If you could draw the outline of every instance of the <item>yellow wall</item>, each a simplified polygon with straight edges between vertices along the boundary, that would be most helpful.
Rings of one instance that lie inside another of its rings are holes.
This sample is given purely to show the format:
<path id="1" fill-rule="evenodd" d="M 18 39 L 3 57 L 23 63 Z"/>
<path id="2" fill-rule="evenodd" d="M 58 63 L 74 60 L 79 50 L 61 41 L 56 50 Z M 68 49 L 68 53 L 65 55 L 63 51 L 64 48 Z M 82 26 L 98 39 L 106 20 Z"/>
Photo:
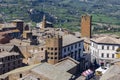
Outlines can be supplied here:
<path id="1" fill-rule="evenodd" d="M 120 58 L 120 52 L 116 54 L 116 58 Z"/>

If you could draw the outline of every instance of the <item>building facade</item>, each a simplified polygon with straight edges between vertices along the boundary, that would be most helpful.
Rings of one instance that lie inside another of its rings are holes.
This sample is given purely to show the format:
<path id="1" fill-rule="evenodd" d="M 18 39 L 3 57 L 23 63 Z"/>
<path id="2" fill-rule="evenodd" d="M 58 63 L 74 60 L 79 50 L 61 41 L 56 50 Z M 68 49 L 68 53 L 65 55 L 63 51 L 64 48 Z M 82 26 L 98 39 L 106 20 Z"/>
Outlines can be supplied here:
<path id="1" fill-rule="evenodd" d="M 96 39 L 91 39 L 91 44 L 90 48 L 91 52 L 91 57 L 92 63 L 96 58 L 97 62 L 101 65 L 102 63 L 103 65 L 106 64 L 106 65 L 110 63 L 112 61 L 116 59 L 116 51 L 120 46 L 120 39 L 113 38 L 111 37 L 106 36 L 104 37 L 100 37 Z"/>
<path id="2" fill-rule="evenodd" d="M 69 57 L 67 57 L 63 59 L 56 64 L 54 65 L 47 63 L 43 63 L 35 64 L 30 66 L 26 66 L 21 68 L 19 68 L 15 70 L 11 71 L 8 73 L 1 75 L 0 76 L 0 80 L 3 80 L 1 79 L 6 80 L 75 80 L 76 76 L 75 78 L 77 72 L 81 69 L 79 66 L 79 62 Z"/>
<path id="3" fill-rule="evenodd" d="M 62 37 L 58 35 L 53 36 L 55 35 L 50 35 L 52 36 L 48 36 L 48 38 L 46 40 L 46 44 L 47 58 L 47 62 L 53 64 L 57 63 L 61 58 L 62 44 Z"/>
<path id="4" fill-rule="evenodd" d="M 18 47 L 13 45 L 0 45 L 0 74 L 3 74 L 8 72 L 19 67 L 22 67 L 23 65 L 22 60 L 23 62 L 23 57 Z"/>
<path id="5" fill-rule="evenodd" d="M 15 69 L 19 67 L 22 67 L 22 57 L 18 54 L 20 53 L 12 52 L 1 51 L 0 54 L 0 74 L 3 74 L 10 71 L 11 70 Z"/>
<path id="6" fill-rule="evenodd" d="M 64 37 L 63 35 L 63 40 L 62 53 L 62 58 L 64 58 L 68 56 L 69 56 L 74 59 L 77 60 L 79 60 L 83 55 L 83 45 L 84 41 L 83 40 L 72 35 L 65 35 Z"/>

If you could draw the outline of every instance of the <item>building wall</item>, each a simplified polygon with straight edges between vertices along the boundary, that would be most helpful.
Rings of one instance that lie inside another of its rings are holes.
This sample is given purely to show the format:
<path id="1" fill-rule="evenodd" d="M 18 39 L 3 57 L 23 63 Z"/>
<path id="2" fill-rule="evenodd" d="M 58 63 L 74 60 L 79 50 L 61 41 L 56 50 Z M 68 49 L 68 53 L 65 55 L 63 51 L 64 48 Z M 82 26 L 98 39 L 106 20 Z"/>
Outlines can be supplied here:
<path id="1" fill-rule="evenodd" d="M 81 35 L 82 37 L 86 37 L 90 38 L 91 36 L 91 19 L 92 17 L 88 15 L 83 15 L 81 18 Z"/>
<path id="2" fill-rule="evenodd" d="M 9 43 L 9 42 L 11 38 L 9 37 L 5 37 L 4 35 L 4 37 L 0 39 L 0 44 L 4 44 Z M 0 37 L 2 37 L 1 35 Z"/>
<path id="3" fill-rule="evenodd" d="M 120 52 L 117 52 L 116 54 L 116 58 L 119 59 L 120 59 Z"/>
<path id="4" fill-rule="evenodd" d="M 79 42 L 74 43 L 63 47 L 62 50 L 62 58 L 64 58 L 68 56 L 69 56 L 76 60 L 77 60 L 81 59 L 79 58 L 83 56 L 83 41 L 79 41 Z"/>
<path id="5" fill-rule="evenodd" d="M 20 50 L 21 50 L 23 55 L 25 58 L 24 59 L 24 63 L 27 64 L 31 65 L 34 64 L 39 63 L 45 60 L 46 56 L 45 54 L 46 50 L 46 48 L 43 44 L 43 46 L 19 46 Z"/>
<path id="6" fill-rule="evenodd" d="M 17 68 L 22 66 L 22 59 L 20 55 L 15 55 L 17 56 L 13 55 L 12 56 L 8 56 L 0 58 L 0 62 L 2 62 L 2 64 L 0 64 L 0 74 L 3 74 Z"/>
<path id="7" fill-rule="evenodd" d="M 15 73 L 13 73 L 8 76 L 8 80 L 17 80 L 21 78 L 22 78 L 30 73 L 30 71 L 29 70 L 25 71 L 27 70 L 24 71 Z"/>
<path id="8" fill-rule="evenodd" d="M 90 43 L 84 41 L 84 48 L 86 52 L 89 52 L 90 50 Z"/>
<path id="9" fill-rule="evenodd" d="M 62 45 L 62 37 L 58 35 L 54 35 L 56 36 L 49 36 L 46 40 L 46 45 L 47 55 L 47 59 L 48 63 L 53 64 L 57 63 L 59 59 L 60 61 L 61 57 Z"/>
<path id="10" fill-rule="evenodd" d="M 49 80 L 51 80 L 43 75 L 39 74 L 38 74 L 29 70 L 25 70 L 27 71 L 17 72 L 19 73 L 13 73 L 9 75 L 7 80 L 24 80 L 25 78 L 27 80 L 28 79 L 30 79 L 30 77 L 34 77 L 35 80 Z M 27 79 L 26 78 L 27 76 L 28 78 Z M 40 79 L 38 79 L 38 78 L 39 78 Z"/>
<path id="11" fill-rule="evenodd" d="M 24 22 L 22 21 L 16 21 L 12 23 L 17 26 L 15 27 L 20 30 L 21 34 L 23 32 Z"/>
<path id="12" fill-rule="evenodd" d="M 90 45 L 91 53 L 92 61 L 96 58 L 100 64 L 100 62 L 103 62 L 107 63 L 107 61 L 108 61 L 111 60 L 109 61 L 116 59 L 116 50 L 120 45 L 118 44 L 119 45 L 114 44 L 110 45 L 112 44 L 98 44 L 94 42 L 91 42 L 91 47 Z M 103 47 L 104 47 L 104 48 L 103 49 Z"/>
<path id="13" fill-rule="evenodd" d="M 34 46 L 28 49 L 29 54 L 33 55 L 31 56 L 32 57 L 28 59 L 28 64 L 32 65 L 33 64 L 39 63 L 45 61 L 46 61 L 46 53 L 45 55 L 46 51 L 46 47 L 44 46 Z"/>

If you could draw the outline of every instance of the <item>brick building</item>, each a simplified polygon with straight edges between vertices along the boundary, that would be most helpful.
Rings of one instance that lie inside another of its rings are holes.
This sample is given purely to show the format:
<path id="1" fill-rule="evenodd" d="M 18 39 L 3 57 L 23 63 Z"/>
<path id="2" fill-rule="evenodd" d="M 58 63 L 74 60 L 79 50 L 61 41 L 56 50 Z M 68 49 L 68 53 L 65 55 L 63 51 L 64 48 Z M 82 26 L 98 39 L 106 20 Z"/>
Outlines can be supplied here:
<path id="1" fill-rule="evenodd" d="M 81 37 L 86 37 L 91 38 L 91 21 L 92 17 L 90 15 L 86 14 L 87 15 L 83 15 L 81 18 Z"/>
<path id="2" fill-rule="evenodd" d="M 53 35 L 47 37 L 49 38 L 46 39 L 46 43 L 47 57 L 48 63 L 54 64 L 58 62 L 59 59 L 60 61 L 62 50 L 62 37 L 58 36 L 60 35 L 52 36 Z"/>
<path id="3" fill-rule="evenodd" d="M 0 79 L 7 80 L 75 80 L 76 76 L 75 78 L 76 75 L 75 75 L 81 68 L 79 66 L 79 62 L 69 57 L 65 57 L 67 58 L 61 60 L 61 61 L 54 65 L 47 63 L 42 63 L 29 66 L 27 66 L 20 68 L 17 69 L 9 72 L 5 74 L 1 75 L 0 74 Z"/>

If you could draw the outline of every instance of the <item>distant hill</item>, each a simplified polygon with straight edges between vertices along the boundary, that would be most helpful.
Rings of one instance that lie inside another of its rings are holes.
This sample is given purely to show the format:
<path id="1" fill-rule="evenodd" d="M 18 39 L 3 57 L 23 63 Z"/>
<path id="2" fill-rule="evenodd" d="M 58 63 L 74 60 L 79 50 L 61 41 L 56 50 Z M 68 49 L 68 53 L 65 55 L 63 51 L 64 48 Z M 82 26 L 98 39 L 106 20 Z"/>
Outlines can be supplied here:
<path id="1" fill-rule="evenodd" d="M 56 27 L 63 26 L 61 27 L 66 27 L 73 30 L 75 26 L 77 30 L 78 29 L 80 24 L 80 16 L 83 14 L 88 13 L 92 15 L 93 17 L 93 22 L 106 23 L 111 24 L 120 25 L 120 1 L 118 0 L 0 0 L 0 14 L 2 14 L 2 18 L 4 18 L 6 22 L 12 19 L 16 19 L 17 18 L 22 19 L 26 21 L 30 21 L 37 22 L 41 21 L 43 14 L 46 14 L 47 16 L 47 20 L 48 20 L 54 23 Z"/>

